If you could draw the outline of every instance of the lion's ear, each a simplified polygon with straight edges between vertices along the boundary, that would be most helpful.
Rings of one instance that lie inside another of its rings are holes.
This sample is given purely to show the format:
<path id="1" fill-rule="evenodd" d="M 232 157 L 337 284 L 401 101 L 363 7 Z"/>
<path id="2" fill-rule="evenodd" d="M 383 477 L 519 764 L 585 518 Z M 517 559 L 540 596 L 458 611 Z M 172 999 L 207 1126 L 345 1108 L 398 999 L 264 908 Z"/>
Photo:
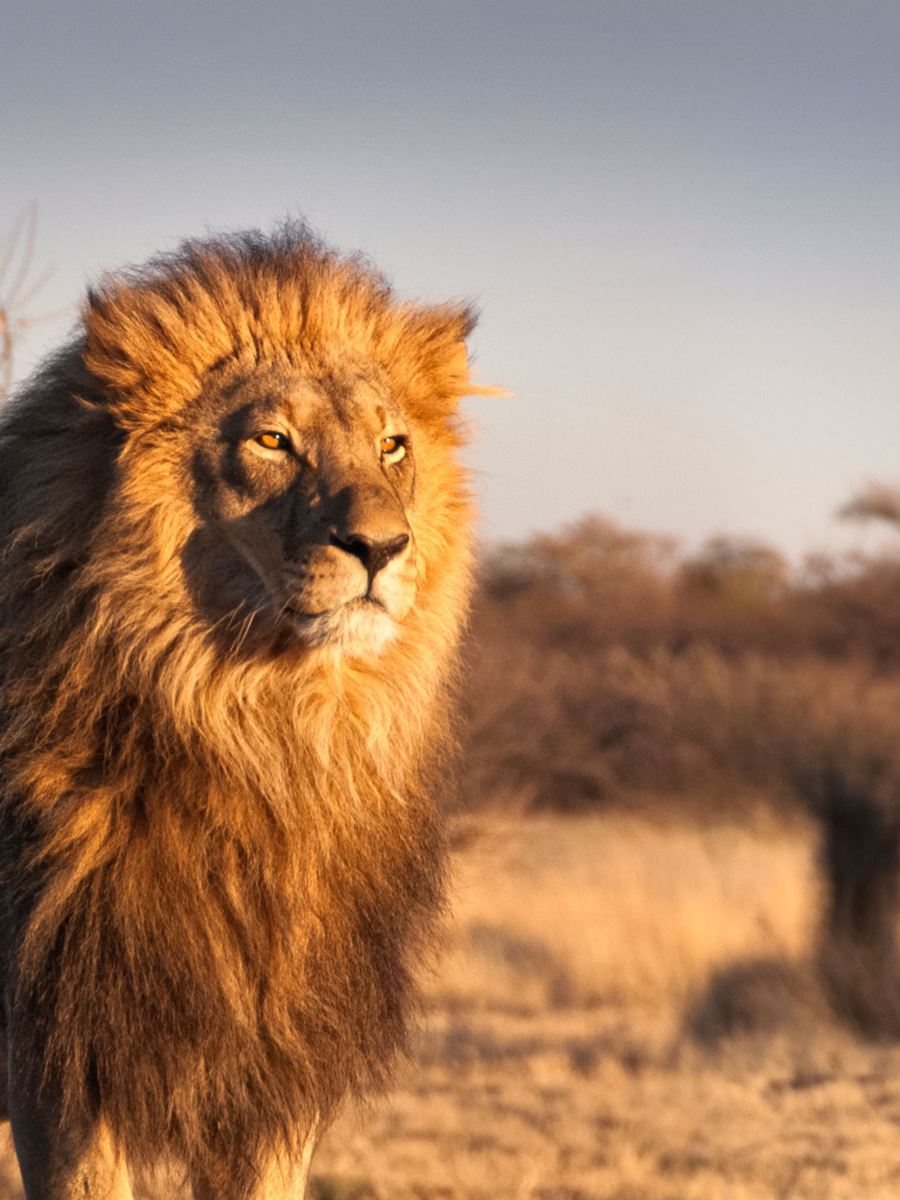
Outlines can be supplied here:
<path id="1" fill-rule="evenodd" d="M 452 416 L 461 398 L 467 395 L 505 396 L 503 389 L 490 387 L 474 382 L 471 376 L 466 340 L 475 325 L 476 315 L 469 306 L 449 304 L 435 307 L 410 306 L 406 309 L 399 339 L 385 342 L 382 362 L 409 412 L 427 422 L 441 422 Z M 395 320 L 391 327 L 392 334 L 398 327 Z"/>
<path id="2" fill-rule="evenodd" d="M 473 382 L 470 371 L 468 349 L 464 340 L 457 344 L 448 367 L 448 374 L 452 387 L 458 398 L 468 395 L 486 396 L 500 398 L 509 398 L 511 393 L 500 387 L 484 385 Z"/>

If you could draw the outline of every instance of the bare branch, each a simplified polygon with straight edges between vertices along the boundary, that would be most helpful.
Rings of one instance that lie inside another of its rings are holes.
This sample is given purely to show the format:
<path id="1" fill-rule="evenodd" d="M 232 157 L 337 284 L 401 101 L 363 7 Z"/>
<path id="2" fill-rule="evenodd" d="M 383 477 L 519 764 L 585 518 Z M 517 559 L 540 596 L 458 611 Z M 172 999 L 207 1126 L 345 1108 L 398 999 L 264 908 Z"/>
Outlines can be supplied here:
<path id="1" fill-rule="evenodd" d="M 20 237 L 27 210 L 18 215 L 11 231 L 0 240 L 1 249 L 0 254 L 0 287 L 2 287 L 3 281 L 9 269 Z"/>
<path id="2" fill-rule="evenodd" d="M 31 205 L 25 212 L 23 221 L 20 226 L 17 242 L 18 256 L 18 267 L 14 275 L 12 284 L 4 290 L 3 303 L 7 311 L 11 310 L 20 299 L 20 292 L 25 285 L 32 266 L 36 241 L 37 219 L 36 205 Z"/>
<path id="3" fill-rule="evenodd" d="M 23 309 L 41 292 L 55 272 L 56 264 L 50 264 L 25 291 L 17 300 L 18 307 Z"/>
<path id="4" fill-rule="evenodd" d="M 27 330 L 36 325 L 57 319 L 69 310 L 64 309 L 42 314 L 26 314 L 25 309 L 42 292 L 56 268 L 51 264 L 34 279 L 30 279 L 33 267 L 37 233 L 37 206 L 33 204 L 18 215 L 10 232 L 0 239 L 0 402 L 4 398 L 12 381 L 14 352 L 18 338 Z"/>

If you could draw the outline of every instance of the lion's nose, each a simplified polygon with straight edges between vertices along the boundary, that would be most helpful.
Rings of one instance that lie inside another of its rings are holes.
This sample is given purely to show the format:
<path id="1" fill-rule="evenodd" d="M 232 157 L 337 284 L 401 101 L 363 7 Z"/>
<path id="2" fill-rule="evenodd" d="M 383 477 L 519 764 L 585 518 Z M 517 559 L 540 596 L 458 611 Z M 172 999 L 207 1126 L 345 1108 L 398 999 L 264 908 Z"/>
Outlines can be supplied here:
<path id="1" fill-rule="evenodd" d="M 332 544 L 359 559 L 367 571 L 370 583 L 381 569 L 387 565 L 392 559 L 402 552 L 409 542 L 409 533 L 402 533 L 387 539 L 376 539 L 360 533 L 352 533 L 343 538 L 332 533 L 331 540 Z"/>

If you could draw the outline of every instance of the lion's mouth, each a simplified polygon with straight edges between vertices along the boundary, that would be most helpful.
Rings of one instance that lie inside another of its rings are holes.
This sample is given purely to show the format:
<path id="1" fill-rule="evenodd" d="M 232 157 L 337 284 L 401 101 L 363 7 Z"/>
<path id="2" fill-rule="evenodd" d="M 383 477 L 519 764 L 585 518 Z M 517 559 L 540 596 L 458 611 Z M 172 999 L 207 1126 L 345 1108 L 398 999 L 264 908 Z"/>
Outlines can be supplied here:
<path id="1" fill-rule="evenodd" d="M 397 621 L 391 616 L 383 602 L 372 596 L 360 596 L 347 601 L 333 608 L 310 612 L 291 604 L 285 611 L 299 640 L 313 648 L 327 648 L 339 651 L 351 657 L 373 657 L 383 652 L 398 636 L 399 628 Z"/>

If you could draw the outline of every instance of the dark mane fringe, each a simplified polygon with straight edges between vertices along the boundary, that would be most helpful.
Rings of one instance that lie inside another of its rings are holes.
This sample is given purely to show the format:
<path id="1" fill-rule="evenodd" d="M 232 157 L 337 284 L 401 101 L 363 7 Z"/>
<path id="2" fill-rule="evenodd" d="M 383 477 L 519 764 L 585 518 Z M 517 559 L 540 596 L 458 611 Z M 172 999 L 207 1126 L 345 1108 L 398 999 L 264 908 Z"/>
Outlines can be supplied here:
<path id="1" fill-rule="evenodd" d="M 100 284 L 85 310 L 85 332 L 19 395 L 0 426 L 0 683 L 5 966 L 16 996 L 15 1026 L 32 1066 L 73 1110 L 85 1106 L 102 1114 L 134 1167 L 149 1166 L 161 1146 L 200 1169 L 212 1182 L 234 1188 L 261 1152 L 292 1146 L 315 1122 L 327 1122 L 346 1091 L 380 1086 L 402 1046 L 412 998 L 411 963 L 430 943 L 443 889 L 443 847 L 433 796 L 452 760 L 456 646 L 469 592 L 470 507 L 465 477 L 452 452 L 463 437 L 452 408 L 468 384 L 457 351 L 474 318 L 466 308 L 398 305 L 384 280 L 359 259 L 339 257 L 296 225 L 267 240 L 258 234 L 187 245 L 143 270 Z M 384 370 L 429 448 L 423 519 L 415 533 L 422 560 L 418 605 L 395 649 L 372 667 L 321 653 L 263 660 L 223 654 L 191 609 L 171 546 L 185 520 L 176 497 L 162 495 L 142 466 L 141 447 L 163 423 L 180 418 L 222 361 L 286 358 L 303 365 L 343 354 L 364 356 Z"/>

